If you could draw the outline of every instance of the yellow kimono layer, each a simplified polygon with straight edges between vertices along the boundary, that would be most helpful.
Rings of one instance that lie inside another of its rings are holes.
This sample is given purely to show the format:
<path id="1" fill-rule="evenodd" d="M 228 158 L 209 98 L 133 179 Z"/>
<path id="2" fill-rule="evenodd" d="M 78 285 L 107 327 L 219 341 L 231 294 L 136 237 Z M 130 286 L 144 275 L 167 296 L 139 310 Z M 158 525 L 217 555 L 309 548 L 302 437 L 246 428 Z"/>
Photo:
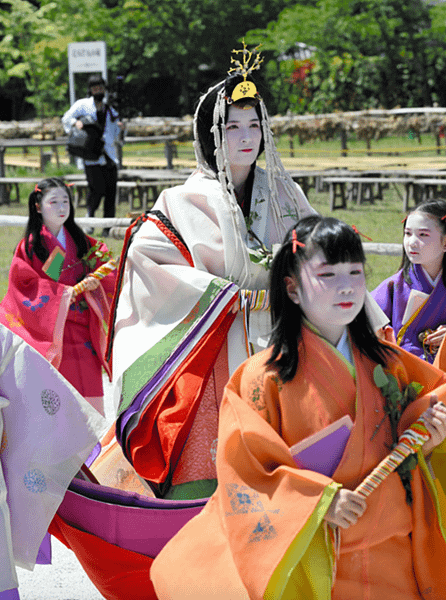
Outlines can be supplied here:
<path id="1" fill-rule="evenodd" d="M 379 600 L 446 599 L 446 540 L 442 524 L 443 495 L 439 482 L 445 482 L 443 444 L 432 453 L 431 466 L 439 478 L 434 481 L 421 454 L 412 481 L 413 505 L 408 507 L 399 475 L 394 472 L 367 500 L 367 510 L 355 526 L 340 531 L 340 547 L 336 561 L 332 532 L 323 519 L 336 491 L 342 486 L 353 490 L 388 453 L 391 442 L 390 428 L 383 410 L 384 398 L 373 382 L 374 363 L 353 347 L 354 367 L 333 347 L 309 329 L 303 328 L 298 372 L 291 382 L 282 385 L 274 371 L 264 368 L 269 349 L 252 357 L 235 372 L 227 386 L 221 409 L 217 458 L 218 488 L 202 512 L 185 526 L 160 553 L 150 571 L 159 599 L 302 600 Z M 346 449 L 332 479 L 312 471 L 297 469 L 289 451 L 290 446 L 346 414 L 352 417 L 354 424 Z M 402 388 L 414 380 L 424 385 L 422 395 L 406 409 L 401 424 L 401 431 L 414 422 L 429 404 L 430 392 L 434 391 L 440 400 L 446 401 L 446 375 L 414 356 L 399 348 L 398 354 L 390 358 L 388 371 L 396 376 Z"/>

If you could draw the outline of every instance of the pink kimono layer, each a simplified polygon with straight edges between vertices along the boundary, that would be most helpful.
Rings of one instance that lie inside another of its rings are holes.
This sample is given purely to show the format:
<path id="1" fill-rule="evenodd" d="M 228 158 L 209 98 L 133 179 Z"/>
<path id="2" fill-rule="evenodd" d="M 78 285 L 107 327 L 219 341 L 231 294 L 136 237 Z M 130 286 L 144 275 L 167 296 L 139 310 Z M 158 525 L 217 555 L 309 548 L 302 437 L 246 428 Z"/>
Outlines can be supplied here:
<path id="1" fill-rule="evenodd" d="M 0 305 L 0 322 L 19 335 L 53 364 L 72 385 L 99 410 L 103 410 L 102 366 L 110 373 L 104 358 L 109 309 L 115 281 L 115 272 L 107 275 L 96 290 L 79 295 L 75 301 L 71 303 L 71 288 L 102 263 L 99 259 L 92 270 L 79 260 L 75 243 L 66 229 L 66 249 L 44 225 L 41 234 L 50 254 L 56 246 L 66 253 L 59 278 L 56 282 L 45 273 L 42 262 L 35 255 L 30 260 L 25 251 L 25 240 L 20 241 L 13 258 L 9 276 L 8 291 Z M 107 247 L 102 243 L 99 250 L 107 252 Z M 95 239 L 88 238 L 91 245 L 97 244 Z"/>

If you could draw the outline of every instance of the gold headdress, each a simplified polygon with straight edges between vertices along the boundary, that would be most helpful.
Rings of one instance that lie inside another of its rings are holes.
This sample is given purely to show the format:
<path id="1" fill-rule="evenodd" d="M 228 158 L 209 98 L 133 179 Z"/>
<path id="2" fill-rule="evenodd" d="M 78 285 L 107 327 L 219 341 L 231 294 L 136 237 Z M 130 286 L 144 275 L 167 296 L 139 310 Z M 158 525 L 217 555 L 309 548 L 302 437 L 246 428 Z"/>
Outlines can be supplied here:
<path id="1" fill-rule="evenodd" d="M 254 84 L 246 78 L 253 71 L 258 69 L 263 61 L 257 47 L 252 51 L 248 51 L 243 41 L 243 50 L 232 50 L 235 54 L 242 53 L 243 57 L 239 60 L 231 58 L 231 62 L 237 66 L 228 70 L 228 74 L 235 72 L 243 75 L 243 80 L 234 89 L 230 98 L 226 97 L 225 80 L 209 88 L 201 97 L 195 110 L 193 127 L 194 135 L 194 148 L 198 169 L 211 178 L 215 178 L 220 182 L 236 232 L 242 232 L 246 229 L 234 190 L 226 133 L 225 121 L 227 114 L 228 104 L 244 99 L 255 99 L 261 116 L 260 120 L 265 152 L 265 167 L 272 213 L 277 229 L 285 238 L 286 230 L 282 216 L 283 210 L 279 202 L 279 182 L 284 197 L 288 199 L 287 213 L 295 208 L 298 215 L 296 185 L 284 168 L 276 148 L 266 107 Z M 198 128 L 199 115 L 204 102 L 211 94 L 215 94 L 211 132 L 214 138 L 216 170 L 206 161 L 199 137 Z M 241 253 L 245 264 L 243 275 L 236 276 L 240 287 L 249 287 L 251 280 L 251 263 L 245 242 L 235 251 Z M 252 107 L 254 103 L 247 103 L 246 109 Z M 232 272 L 228 272 L 228 278 L 232 277 Z M 248 65 L 254 55 L 253 63 Z"/>
<path id="2" fill-rule="evenodd" d="M 263 61 L 259 51 L 260 45 L 255 48 L 251 51 L 248 50 L 243 39 L 243 49 L 237 50 L 232 50 L 232 53 L 237 54 L 242 54 L 242 60 L 235 59 L 231 57 L 231 64 L 235 64 L 236 66 L 228 70 L 228 74 L 235 72 L 240 74 L 243 76 L 244 80 L 235 87 L 231 95 L 231 99 L 228 99 L 229 103 L 235 102 L 242 99 L 249 98 L 254 98 L 258 99 L 260 98 L 255 85 L 252 81 L 247 81 L 247 76 L 255 70 L 259 69 L 260 65 Z M 253 62 L 250 66 L 249 63 L 254 54 L 255 57 Z"/>

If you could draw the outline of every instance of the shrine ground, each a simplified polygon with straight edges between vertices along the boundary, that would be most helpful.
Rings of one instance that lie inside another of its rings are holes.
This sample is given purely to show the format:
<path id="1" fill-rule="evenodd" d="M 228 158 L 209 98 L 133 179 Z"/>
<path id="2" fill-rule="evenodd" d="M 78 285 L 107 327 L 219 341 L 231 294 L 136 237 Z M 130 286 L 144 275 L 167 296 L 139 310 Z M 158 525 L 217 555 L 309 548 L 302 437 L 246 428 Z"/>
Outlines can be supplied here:
<path id="1" fill-rule="evenodd" d="M 100 600 L 104 598 L 94 586 L 86 575 L 73 552 L 68 549 L 56 539 L 52 537 L 53 565 L 37 565 L 33 572 L 18 568 L 19 590 L 21 600 Z M 107 425 L 104 430 L 110 426 L 114 419 L 114 409 L 111 396 L 111 387 L 108 379 L 104 376 L 105 408 Z"/>

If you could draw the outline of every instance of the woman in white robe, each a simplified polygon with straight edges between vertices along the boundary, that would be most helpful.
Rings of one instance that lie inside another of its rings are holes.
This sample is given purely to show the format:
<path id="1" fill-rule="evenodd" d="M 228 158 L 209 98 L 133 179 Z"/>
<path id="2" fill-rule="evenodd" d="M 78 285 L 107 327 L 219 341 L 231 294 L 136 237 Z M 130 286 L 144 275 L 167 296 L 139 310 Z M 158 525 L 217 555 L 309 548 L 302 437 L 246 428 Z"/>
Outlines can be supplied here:
<path id="1" fill-rule="evenodd" d="M 265 106 L 252 81 L 236 73 L 208 90 L 198 103 L 194 121 L 195 146 L 197 168 L 183 185 L 163 191 L 152 210 L 139 220 L 132 232 L 114 326 L 113 367 L 118 415 L 116 434 L 126 457 L 159 496 L 173 499 L 209 497 L 216 487 L 215 458 L 218 414 L 223 388 L 232 372 L 252 353 L 266 346 L 270 331 L 269 303 L 267 290 L 271 253 L 275 244 L 280 244 L 287 230 L 297 219 L 314 212 L 300 188 L 285 171 L 276 151 Z M 256 159 L 265 152 L 266 170 L 256 166 Z"/>

